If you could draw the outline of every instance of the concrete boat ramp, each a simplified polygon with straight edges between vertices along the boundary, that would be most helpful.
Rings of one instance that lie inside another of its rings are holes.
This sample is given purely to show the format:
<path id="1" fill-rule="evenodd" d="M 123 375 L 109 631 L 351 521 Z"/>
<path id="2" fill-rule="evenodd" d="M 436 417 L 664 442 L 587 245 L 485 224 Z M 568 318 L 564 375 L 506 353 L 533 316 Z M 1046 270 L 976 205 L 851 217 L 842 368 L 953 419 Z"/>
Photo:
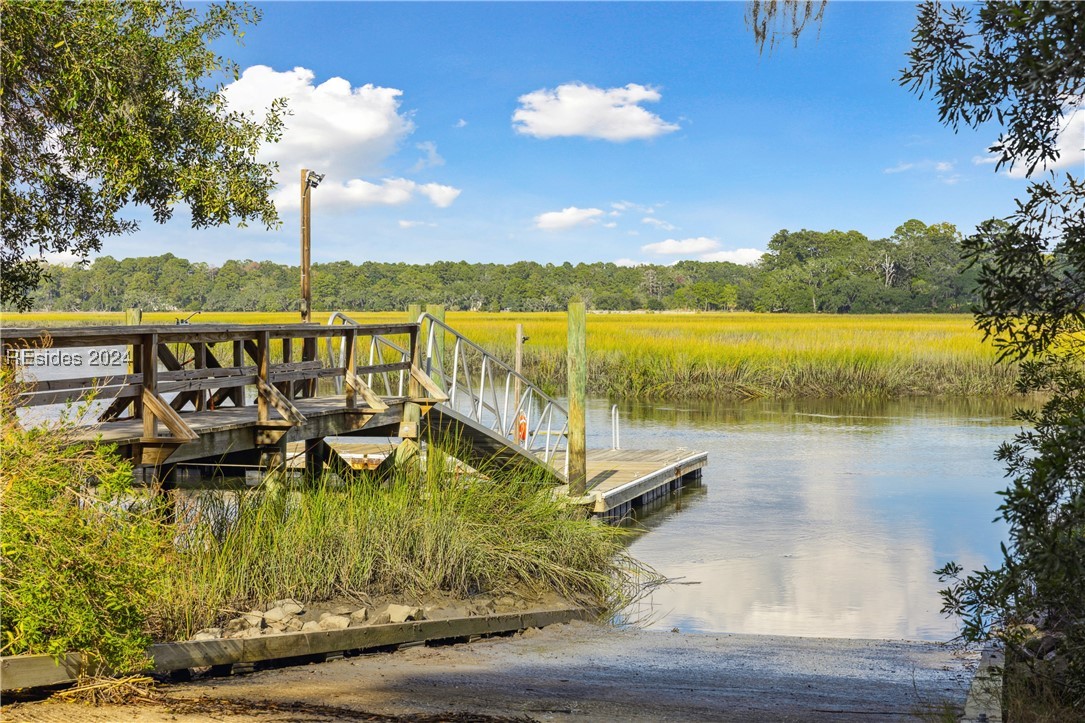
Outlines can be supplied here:
<path id="1" fill-rule="evenodd" d="M 933 719 L 947 707 L 962 709 L 978 656 L 935 643 L 707 634 L 612 629 L 576 621 L 501 637 L 442 647 L 415 646 L 394 652 L 349 657 L 336 661 L 166 686 L 164 703 L 95 709 L 77 705 L 27 704 L 5 707 L 3 719 L 13 721 L 262 721 L 510 721 L 887 721 Z"/>

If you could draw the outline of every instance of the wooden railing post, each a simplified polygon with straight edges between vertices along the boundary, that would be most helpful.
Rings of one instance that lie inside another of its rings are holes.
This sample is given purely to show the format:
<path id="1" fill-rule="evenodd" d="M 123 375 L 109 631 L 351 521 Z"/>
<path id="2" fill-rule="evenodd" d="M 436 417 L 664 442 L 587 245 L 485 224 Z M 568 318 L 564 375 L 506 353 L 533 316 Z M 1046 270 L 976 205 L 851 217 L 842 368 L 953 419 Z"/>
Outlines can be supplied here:
<path id="1" fill-rule="evenodd" d="M 357 392 L 352 382 L 356 375 L 357 366 L 356 361 L 356 329 L 350 329 L 344 329 L 343 336 L 344 344 L 345 367 L 346 371 L 344 378 L 345 406 L 348 408 L 355 408 Z"/>
<path id="2" fill-rule="evenodd" d="M 234 367 L 241 367 L 245 366 L 244 361 L 243 342 L 239 340 L 232 341 L 232 363 Z M 244 387 L 238 387 L 230 391 L 233 404 L 237 407 L 245 406 L 245 391 Z"/>
<path id="3" fill-rule="evenodd" d="M 587 374 L 586 343 L 586 311 L 584 302 L 569 302 L 568 310 L 567 353 L 568 395 L 569 399 L 568 416 L 569 431 L 568 448 L 568 470 L 569 494 L 575 497 L 584 495 L 586 488 L 586 442 L 585 413 Z"/>
<path id="4" fill-rule="evenodd" d="M 269 383 L 270 369 L 270 335 L 268 330 L 257 331 L 257 356 L 256 360 L 258 378 L 265 384 Z M 258 384 L 258 422 L 265 422 L 269 421 L 269 402 L 268 395 L 262 386 Z"/>
<path id="5" fill-rule="evenodd" d="M 142 386 L 143 391 L 153 396 L 157 394 L 157 387 L 158 337 L 157 333 L 141 335 L 140 354 L 140 365 L 143 378 Z M 141 404 L 140 409 L 143 421 L 143 438 L 150 439 L 157 436 L 157 430 L 156 417 L 153 412 Z"/>
<path id="6" fill-rule="evenodd" d="M 206 350 L 206 344 L 203 342 L 192 342 L 191 347 L 193 351 L 194 358 L 193 369 L 204 369 L 207 367 Z M 205 410 L 207 406 L 206 402 L 207 394 L 204 390 L 200 389 L 195 391 L 193 402 L 195 411 L 201 411 Z"/>

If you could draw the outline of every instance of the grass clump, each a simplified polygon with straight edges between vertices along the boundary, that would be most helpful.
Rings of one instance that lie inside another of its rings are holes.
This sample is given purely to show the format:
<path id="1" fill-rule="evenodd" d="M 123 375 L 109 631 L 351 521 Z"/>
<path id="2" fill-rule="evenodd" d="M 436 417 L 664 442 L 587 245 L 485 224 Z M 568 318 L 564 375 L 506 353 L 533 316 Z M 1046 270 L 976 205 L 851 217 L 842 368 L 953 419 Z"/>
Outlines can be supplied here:
<path id="1" fill-rule="evenodd" d="M 29 430 L 21 429 L 9 405 L 17 390 L 9 369 L 0 370 L 0 388 L 7 413 L 3 416 L 0 464 L 3 516 L 0 592 L 3 655 L 82 652 L 90 672 L 138 670 L 145 666 L 144 650 L 151 640 L 146 623 L 167 558 L 168 539 L 151 512 L 131 507 L 131 468 L 108 446 L 97 447 L 73 441 L 69 424 L 61 422 Z"/>
<path id="2" fill-rule="evenodd" d="M 571 601 L 604 612 L 621 606 L 636 590 L 644 572 L 624 551 L 625 531 L 597 523 L 554 497 L 552 485 L 537 474 L 518 472 L 471 473 L 433 446 L 420 466 L 401 466 L 384 482 L 369 477 L 345 483 L 329 477 L 291 489 L 273 484 L 234 495 L 216 511 L 203 505 L 181 533 L 182 549 L 169 573 L 156 631 L 161 638 L 180 639 L 229 615 L 286 596 L 314 603 L 344 597 L 360 598 L 393 595 L 420 600 L 434 593 L 462 597 L 483 593 L 495 595 L 514 589 L 559 594 Z"/>

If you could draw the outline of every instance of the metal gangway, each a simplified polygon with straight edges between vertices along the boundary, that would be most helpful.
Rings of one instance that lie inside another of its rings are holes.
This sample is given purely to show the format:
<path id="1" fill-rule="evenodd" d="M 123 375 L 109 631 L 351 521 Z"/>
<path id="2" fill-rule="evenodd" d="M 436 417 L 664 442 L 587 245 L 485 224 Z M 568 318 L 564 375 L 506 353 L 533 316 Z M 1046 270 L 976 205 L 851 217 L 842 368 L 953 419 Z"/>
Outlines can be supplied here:
<path id="1" fill-rule="evenodd" d="M 434 406 L 424 418 L 430 430 L 450 432 L 470 442 L 480 458 L 518 458 L 543 465 L 561 480 L 565 480 L 567 467 L 568 412 L 559 402 L 502 360 L 431 314 L 423 313 L 418 317 L 421 338 L 417 347 L 424 357 L 415 363 L 449 398 Z M 391 371 L 378 371 L 385 367 L 393 367 L 411 359 L 409 349 L 386 337 L 374 336 L 369 346 L 368 368 L 378 370 L 367 374 L 366 383 L 378 396 L 403 396 L 410 378 L 401 368 Z M 328 325 L 358 323 L 341 312 L 335 312 L 329 317 Z M 327 352 L 333 359 L 338 351 L 340 365 L 344 364 L 345 346 L 335 349 L 329 336 Z"/>

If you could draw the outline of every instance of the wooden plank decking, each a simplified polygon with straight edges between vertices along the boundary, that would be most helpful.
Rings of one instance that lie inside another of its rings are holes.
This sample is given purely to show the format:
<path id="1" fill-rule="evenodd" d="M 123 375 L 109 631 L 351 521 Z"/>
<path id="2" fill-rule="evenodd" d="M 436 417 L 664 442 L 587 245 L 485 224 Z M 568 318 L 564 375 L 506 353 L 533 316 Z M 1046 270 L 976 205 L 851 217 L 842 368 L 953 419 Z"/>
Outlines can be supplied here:
<path id="1" fill-rule="evenodd" d="M 632 449 L 587 450 L 587 493 L 584 499 L 595 514 L 611 517 L 624 515 L 634 506 L 643 504 L 681 487 L 685 480 L 696 478 L 707 464 L 707 453 L 678 448 L 671 450 L 648 450 Z"/>

